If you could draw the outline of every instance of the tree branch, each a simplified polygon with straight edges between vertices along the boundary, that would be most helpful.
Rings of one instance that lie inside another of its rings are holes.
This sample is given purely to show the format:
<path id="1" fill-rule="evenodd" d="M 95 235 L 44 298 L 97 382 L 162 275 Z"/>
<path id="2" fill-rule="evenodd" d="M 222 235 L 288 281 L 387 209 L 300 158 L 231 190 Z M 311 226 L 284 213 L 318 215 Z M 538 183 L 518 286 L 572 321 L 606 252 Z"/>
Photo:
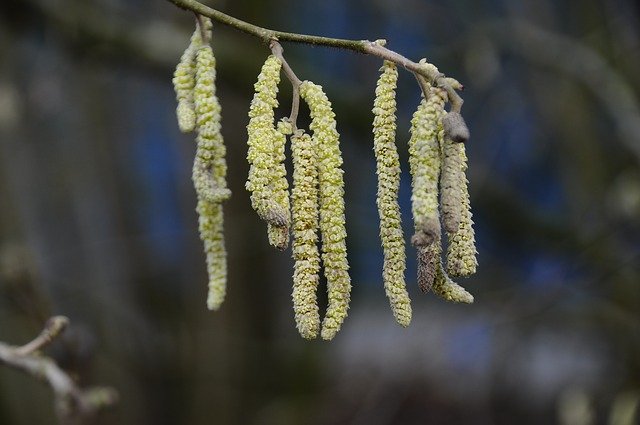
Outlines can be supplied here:
<path id="1" fill-rule="evenodd" d="M 416 74 L 423 76 L 430 84 L 446 89 L 450 102 L 452 111 L 460 112 L 463 102 L 448 78 L 433 67 L 426 66 L 422 63 L 417 63 L 392 50 L 385 47 L 380 43 L 367 40 L 353 40 L 333 38 L 277 31 L 257 26 L 225 14 L 219 11 L 202 4 L 195 0 L 168 0 L 179 7 L 210 18 L 220 23 L 231 27 L 250 35 L 258 38 L 264 43 L 268 45 L 273 41 L 298 43 L 338 48 L 375 56 L 395 63 Z"/>
<path id="2" fill-rule="evenodd" d="M 0 363 L 15 369 L 20 370 L 47 384 L 53 390 L 55 410 L 61 424 L 70 425 L 83 424 L 100 410 L 113 404 L 117 401 L 117 393 L 113 389 L 106 387 L 97 387 L 81 389 L 67 373 L 59 367 L 54 360 L 46 356 L 41 355 L 38 351 L 48 345 L 59 336 L 69 323 L 68 318 L 61 316 L 57 316 L 48 320 L 41 334 L 30 342 L 20 347 L 16 347 L 0 342 Z"/>

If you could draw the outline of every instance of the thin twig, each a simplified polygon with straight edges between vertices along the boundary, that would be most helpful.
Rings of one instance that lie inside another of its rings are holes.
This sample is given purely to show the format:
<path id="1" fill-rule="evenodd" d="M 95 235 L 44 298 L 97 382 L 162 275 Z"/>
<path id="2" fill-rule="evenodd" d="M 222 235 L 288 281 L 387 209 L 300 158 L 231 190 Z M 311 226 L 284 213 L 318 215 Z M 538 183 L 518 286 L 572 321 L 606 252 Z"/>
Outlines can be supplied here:
<path id="1" fill-rule="evenodd" d="M 219 11 L 202 4 L 195 0 L 168 0 L 179 7 L 205 16 L 250 35 L 258 38 L 264 43 L 268 45 L 273 41 L 283 42 L 300 43 L 321 46 L 333 47 L 371 55 L 393 62 L 412 72 L 423 76 L 433 85 L 445 89 L 449 97 L 452 111 L 460 112 L 463 103 L 463 99 L 459 96 L 447 77 L 443 74 L 434 72 L 430 67 L 426 67 L 407 58 L 400 54 L 385 47 L 379 43 L 366 40 L 353 40 L 333 38 L 277 31 L 257 26 L 225 14 Z"/>
<path id="2" fill-rule="evenodd" d="M 422 75 L 416 74 L 418 73 L 413 73 L 420 87 L 423 94 L 424 99 L 427 100 L 429 99 L 429 95 L 431 90 L 431 86 L 429 84 Z"/>
<path id="3" fill-rule="evenodd" d="M 87 422 L 100 410 L 116 403 L 118 397 L 116 391 L 107 387 L 97 387 L 81 389 L 69 375 L 69 374 L 59 367 L 55 361 L 49 357 L 41 355 L 38 351 L 52 342 L 65 329 L 69 322 L 67 318 L 62 316 L 57 316 L 49 319 L 40 335 L 30 342 L 20 347 L 16 347 L 0 342 L 0 363 L 15 369 L 20 370 L 45 383 L 52 389 L 54 396 L 55 410 L 61 424 L 82 424 Z"/>
<path id="4" fill-rule="evenodd" d="M 201 37 L 203 44 L 208 44 L 209 42 L 208 38 L 207 31 L 203 18 L 203 16 L 199 14 L 194 12 L 199 30 L 201 35 Z"/>
<path id="5" fill-rule="evenodd" d="M 300 95 L 299 94 L 299 87 L 302 82 L 297 76 L 283 56 L 283 49 L 280 43 L 272 39 L 270 46 L 273 54 L 281 61 L 284 72 L 292 85 L 292 104 L 290 117 L 289 119 L 293 127 L 294 132 L 297 128 L 296 124 L 299 108 Z"/>
<path id="6" fill-rule="evenodd" d="M 40 334 L 30 342 L 20 347 L 15 349 L 15 353 L 21 356 L 25 356 L 40 350 L 48 345 L 68 326 L 69 322 L 68 318 L 61 316 L 55 316 L 48 320 Z"/>

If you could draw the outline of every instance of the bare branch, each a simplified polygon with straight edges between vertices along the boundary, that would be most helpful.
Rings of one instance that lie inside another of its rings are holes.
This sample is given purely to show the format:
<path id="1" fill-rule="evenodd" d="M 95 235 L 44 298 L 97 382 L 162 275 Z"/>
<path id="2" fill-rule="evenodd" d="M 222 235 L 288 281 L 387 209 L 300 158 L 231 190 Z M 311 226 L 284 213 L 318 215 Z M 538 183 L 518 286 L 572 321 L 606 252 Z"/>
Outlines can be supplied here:
<path id="1" fill-rule="evenodd" d="M 460 112 L 463 102 L 462 98 L 458 95 L 455 88 L 444 74 L 437 72 L 423 64 L 414 62 L 400 54 L 383 46 L 383 43 L 366 40 L 353 40 L 333 38 L 277 31 L 257 26 L 225 14 L 219 11 L 204 5 L 195 0 L 168 0 L 179 7 L 210 18 L 218 22 L 258 38 L 264 43 L 270 45 L 273 41 L 282 42 L 300 43 L 321 46 L 332 47 L 372 55 L 395 63 L 416 74 L 423 76 L 431 84 L 442 88 L 447 91 L 452 111 Z"/>
<path id="2" fill-rule="evenodd" d="M 35 339 L 21 347 L 15 349 L 16 354 L 22 356 L 26 356 L 47 346 L 68 326 L 69 322 L 68 318 L 61 316 L 56 316 L 49 319 L 41 333 Z"/>
<path id="3" fill-rule="evenodd" d="M 45 383 L 53 390 L 55 410 L 61 424 L 83 424 L 100 410 L 116 403 L 118 397 L 116 391 L 107 387 L 98 387 L 82 389 L 78 387 L 74 380 L 49 357 L 41 355 L 37 352 L 48 345 L 59 336 L 69 323 L 68 318 L 61 316 L 57 316 L 48 320 L 42 332 L 32 341 L 20 347 L 16 347 L 0 342 L 0 363 L 15 369 L 20 370 Z"/>

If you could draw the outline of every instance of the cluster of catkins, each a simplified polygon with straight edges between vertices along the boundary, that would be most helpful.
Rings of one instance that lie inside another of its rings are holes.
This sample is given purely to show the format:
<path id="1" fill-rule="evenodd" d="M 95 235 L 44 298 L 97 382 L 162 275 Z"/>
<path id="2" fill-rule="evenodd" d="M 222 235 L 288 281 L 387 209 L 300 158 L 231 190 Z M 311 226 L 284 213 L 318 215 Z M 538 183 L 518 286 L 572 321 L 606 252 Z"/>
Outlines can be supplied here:
<path id="1" fill-rule="evenodd" d="M 334 111 L 321 86 L 305 80 L 298 85 L 299 94 L 309 107 L 311 120 L 309 132 L 299 128 L 286 117 L 276 122 L 275 113 L 282 62 L 279 56 L 272 55 L 267 58 L 259 74 L 249 112 L 247 157 L 250 167 L 246 188 L 250 192 L 252 207 L 266 224 L 269 244 L 284 251 L 292 240 L 292 253 L 295 261 L 292 298 L 297 329 L 303 338 L 312 339 L 319 335 L 329 341 L 336 335 L 347 315 L 351 289 L 346 249 L 343 164 Z M 413 116 L 409 149 L 412 180 L 412 207 L 415 231 L 411 241 L 418 251 L 418 284 L 423 291 L 430 290 L 450 301 L 471 303 L 474 298 L 448 276 L 469 276 L 475 272 L 477 261 L 467 186 L 465 144 L 469 133 L 459 112 L 445 112 L 446 90 L 432 86 Z M 210 47 L 211 21 L 203 17 L 175 71 L 173 81 L 178 102 L 177 115 L 180 129 L 184 132 L 197 131 L 197 149 L 193 167 L 193 181 L 198 198 L 199 230 L 205 249 L 209 279 L 208 308 L 217 309 L 223 301 L 226 289 L 226 253 L 224 245 L 222 204 L 231 194 L 226 185 L 225 149 L 220 131 L 220 107 L 215 94 L 215 59 Z M 385 61 L 378 81 L 373 111 L 374 150 L 377 163 L 378 191 L 377 203 L 380 219 L 380 235 L 384 252 L 383 282 L 395 319 L 403 326 L 410 325 L 412 310 L 405 282 L 405 247 L 398 202 L 400 175 L 399 156 L 395 145 L 396 119 L 395 91 L 398 75 L 395 63 Z M 317 302 L 317 291 L 322 269 L 327 282 L 328 306 L 322 321 Z M 293 167 L 291 191 L 284 162 L 287 138 L 290 142 Z M 441 216 L 447 236 L 446 269 L 441 260 Z"/>

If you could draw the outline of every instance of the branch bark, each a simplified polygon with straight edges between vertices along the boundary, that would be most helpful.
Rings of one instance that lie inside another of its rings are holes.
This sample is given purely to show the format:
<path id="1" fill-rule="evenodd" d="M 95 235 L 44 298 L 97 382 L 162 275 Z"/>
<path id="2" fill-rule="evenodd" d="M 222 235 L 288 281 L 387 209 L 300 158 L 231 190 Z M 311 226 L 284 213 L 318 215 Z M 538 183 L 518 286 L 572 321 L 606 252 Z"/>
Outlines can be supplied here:
<path id="1" fill-rule="evenodd" d="M 460 112 L 463 102 L 462 98 L 457 94 L 455 86 L 462 86 L 456 81 L 448 78 L 433 67 L 427 66 L 423 63 L 417 63 L 396 52 L 385 47 L 380 43 L 367 40 L 351 40 L 277 31 L 254 25 L 218 11 L 194 0 L 168 0 L 179 7 L 210 18 L 218 22 L 260 39 L 264 44 L 269 45 L 272 41 L 298 43 L 337 48 L 372 55 L 395 63 L 416 74 L 425 77 L 430 84 L 446 89 L 452 111 Z"/>

